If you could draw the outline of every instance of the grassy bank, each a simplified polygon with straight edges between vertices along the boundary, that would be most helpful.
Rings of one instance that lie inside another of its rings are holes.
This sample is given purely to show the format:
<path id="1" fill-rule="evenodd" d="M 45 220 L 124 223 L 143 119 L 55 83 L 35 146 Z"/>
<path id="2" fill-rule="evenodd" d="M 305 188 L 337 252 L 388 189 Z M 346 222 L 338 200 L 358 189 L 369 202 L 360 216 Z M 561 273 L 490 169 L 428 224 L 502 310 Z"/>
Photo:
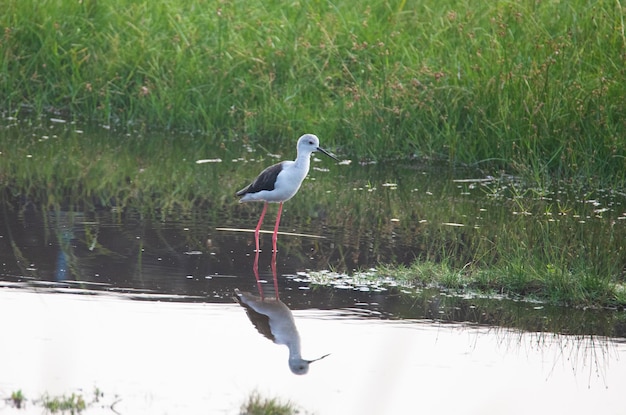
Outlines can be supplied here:
<path id="1" fill-rule="evenodd" d="M 410 266 L 382 266 L 378 271 L 380 277 L 392 278 L 397 281 L 416 287 L 436 287 L 454 293 L 469 293 L 500 296 L 529 301 L 535 301 L 555 305 L 573 306 L 579 308 L 610 308 L 623 309 L 626 305 L 626 286 L 622 283 L 616 284 L 610 274 L 599 273 L 591 263 L 581 263 L 577 268 L 571 269 L 564 263 L 544 263 L 543 258 L 529 257 L 510 257 L 506 260 L 489 266 L 478 266 L 468 263 L 466 267 L 454 267 L 445 262 L 441 263 L 417 261 Z M 513 263 L 506 263 L 508 259 L 513 259 Z"/>
<path id="2" fill-rule="evenodd" d="M 50 111 L 65 117 L 90 120 L 120 128 L 173 129 L 206 133 L 199 139 L 211 145 L 230 139 L 274 139 L 286 144 L 305 131 L 316 132 L 325 143 L 351 157 L 386 158 L 415 154 L 469 163 L 498 164 L 545 182 L 547 174 L 591 178 L 622 185 L 626 172 L 624 140 L 626 105 L 624 7 L 619 1 L 536 2 L 532 1 L 468 2 L 381 0 L 324 2 L 233 1 L 207 2 L 203 0 L 143 2 L 125 0 L 69 2 L 47 0 L 36 4 L 8 0 L 0 17 L 3 33 L 0 42 L 0 107 L 9 115 L 25 110 L 40 113 Z"/>

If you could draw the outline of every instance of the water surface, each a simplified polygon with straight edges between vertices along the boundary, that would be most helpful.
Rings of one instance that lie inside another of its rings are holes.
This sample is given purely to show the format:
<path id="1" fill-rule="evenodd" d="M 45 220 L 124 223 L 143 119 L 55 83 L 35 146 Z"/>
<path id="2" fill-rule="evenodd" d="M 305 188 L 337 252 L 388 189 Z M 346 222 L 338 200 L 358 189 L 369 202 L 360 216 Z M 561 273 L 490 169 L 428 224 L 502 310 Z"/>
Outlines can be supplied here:
<path id="1" fill-rule="evenodd" d="M 239 205 L 231 194 L 275 158 L 265 152 L 246 152 L 239 158 L 203 154 L 204 164 L 187 159 L 196 173 L 217 183 L 203 201 L 190 209 L 154 210 L 112 201 L 109 205 L 68 199 L 52 205 L 5 192 L 0 215 L 0 309 L 6 341 L 0 342 L 0 390 L 4 398 L 20 388 L 27 397 L 100 389 L 105 395 L 88 413 L 237 413 L 240 404 L 254 391 L 292 401 L 307 412 L 357 414 L 430 412 L 451 413 L 620 413 L 621 392 L 626 386 L 626 318 L 623 311 L 574 309 L 508 299 L 501 296 L 454 295 L 435 288 L 413 288 L 359 279 L 381 264 L 446 259 L 459 269 L 475 261 L 498 261 L 495 241 L 504 239 L 542 255 L 552 249 L 587 258 L 626 263 L 626 222 L 625 195 L 615 190 L 590 190 L 559 185 L 534 188 L 502 173 L 496 176 L 477 169 L 407 163 L 333 163 L 317 160 L 297 197 L 285 204 L 276 264 L 277 293 L 273 286 L 271 236 L 263 233 L 259 264 L 261 287 L 292 310 L 304 357 L 310 359 L 331 353 L 304 376 L 293 375 L 287 364 L 287 348 L 264 338 L 233 299 L 235 289 L 260 294 L 252 268 L 255 258 L 253 233 L 262 205 Z M 329 285 L 311 284 L 311 272 L 328 272 Z M 274 205 L 268 210 L 264 230 L 273 229 Z"/>
<path id="2" fill-rule="evenodd" d="M 7 340 L 0 343 L 1 390 L 5 393 L 20 388 L 27 397 L 47 392 L 53 395 L 77 391 L 89 396 L 95 386 L 105 394 L 87 413 L 175 413 L 198 414 L 214 413 L 235 414 L 252 391 L 293 402 L 308 413 L 367 414 L 421 412 L 488 414 L 562 413 L 579 414 L 597 413 L 622 414 L 622 393 L 626 384 L 626 345 L 620 340 L 597 337 L 546 334 L 464 324 L 446 324 L 425 320 L 385 320 L 366 318 L 351 310 L 301 310 L 293 312 L 302 340 L 303 357 L 313 358 L 331 352 L 330 356 L 314 364 L 306 376 L 293 375 L 287 366 L 287 350 L 260 336 L 237 304 L 134 301 L 121 294 L 91 295 L 33 292 L 4 288 L 0 290 L 0 312 L 6 317 L 3 326 Z M 6 408 L 7 413 L 24 413 Z"/>

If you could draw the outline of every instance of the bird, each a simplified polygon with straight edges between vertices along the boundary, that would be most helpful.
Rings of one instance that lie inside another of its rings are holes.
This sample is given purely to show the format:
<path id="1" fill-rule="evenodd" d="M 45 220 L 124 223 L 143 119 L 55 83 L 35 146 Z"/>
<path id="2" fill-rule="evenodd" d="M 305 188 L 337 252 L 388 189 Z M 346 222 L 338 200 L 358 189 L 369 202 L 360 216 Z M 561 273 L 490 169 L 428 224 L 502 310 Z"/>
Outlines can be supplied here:
<path id="1" fill-rule="evenodd" d="M 297 140 L 297 158 L 293 161 L 283 161 L 266 168 L 247 186 L 235 193 L 240 197 L 239 203 L 258 201 L 264 202 L 264 206 L 255 231 L 256 252 L 259 252 L 259 233 L 267 208 L 268 203 L 279 203 L 279 206 L 272 239 L 273 251 L 277 250 L 276 246 L 278 230 L 284 202 L 292 198 L 298 191 L 309 170 L 310 164 L 310 157 L 313 152 L 320 152 L 335 160 L 339 161 L 336 157 L 319 146 L 319 138 L 313 134 L 304 134 Z"/>
<path id="2" fill-rule="evenodd" d="M 323 359 L 329 355 L 327 354 L 317 359 L 309 360 L 301 358 L 301 350 L 300 337 L 291 310 L 281 301 L 277 298 L 261 297 L 235 289 L 235 299 L 240 305 L 244 307 L 250 320 L 256 328 L 258 332 L 275 343 L 288 346 L 289 352 L 289 356 L 288 363 L 291 371 L 295 374 L 302 375 L 308 373 L 310 363 Z"/>

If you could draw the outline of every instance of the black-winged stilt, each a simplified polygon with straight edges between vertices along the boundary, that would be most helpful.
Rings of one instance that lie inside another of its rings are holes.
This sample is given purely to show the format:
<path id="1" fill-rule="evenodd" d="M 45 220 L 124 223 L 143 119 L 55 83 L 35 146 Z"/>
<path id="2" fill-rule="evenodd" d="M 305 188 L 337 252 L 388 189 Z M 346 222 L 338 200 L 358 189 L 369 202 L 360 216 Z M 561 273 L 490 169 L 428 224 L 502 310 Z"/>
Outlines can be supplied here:
<path id="1" fill-rule="evenodd" d="M 259 252 L 259 233 L 266 211 L 268 202 L 279 203 L 278 211 L 272 239 L 274 253 L 277 249 L 276 245 L 278 229 L 282 211 L 283 203 L 293 197 L 297 192 L 308 173 L 310 165 L 310 155 L 317 150 L 339 162 L 337 158 L 319 146 L 319 138 L 312 134 L 305 134 L 298 139 L 297 146 L 297 156 L 295 161 L 283 161 L 267 168 L 261 172 L 253 182 L 235 194 L 242 197 L 238 202 L 263 201 L 264 206 L 255 231 L 256 252 Z"/>
<path id="2" fill-rule="evenodd" d="M 235 288 L 235 298 L 239 304 L 244 307 L 250 320 L 260 333 L 277 344 L 287 345 L 289 352 L 289 359 L 288 361 L 290 369 L 294 374 L 302 375 L 308 372 L 310 363 L 325 358 L 328 354 L 317 359 L 307 360 L 302 358 L 301 353 L 300 337 L 291 310 L 281 301 L 277 298 L 269 298 L 259 297 L 250 293 L 240 291 Z"/>

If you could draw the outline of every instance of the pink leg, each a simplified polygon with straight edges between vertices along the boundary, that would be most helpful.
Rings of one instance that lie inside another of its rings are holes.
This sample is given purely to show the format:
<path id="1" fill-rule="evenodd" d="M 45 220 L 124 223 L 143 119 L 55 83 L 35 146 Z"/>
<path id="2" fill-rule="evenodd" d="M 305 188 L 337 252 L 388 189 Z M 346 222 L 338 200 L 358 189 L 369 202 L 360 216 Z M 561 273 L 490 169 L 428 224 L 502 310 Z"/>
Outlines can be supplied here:
<path id="1" fill-rule="evenodd" d="M 277 244 L 276 246 L 277 241 L 277 237 L 280 220 L 282 212 L 283 204 L 283 202 L 280 202 L 276 220 L 274 231 L 272 239 L 273 245 L 273 251 L 277 253 Z"/>
<path id="2" fill-rule="evenodd" d="M 265 202 L 264 205 L 261 215 L 256 228 L 255 231 L 255 235 L 256 251 L 258 254 L 259 250 L 259 234 L 262 223 L 266 212 L 267 206 L 267 202 Z"/>

